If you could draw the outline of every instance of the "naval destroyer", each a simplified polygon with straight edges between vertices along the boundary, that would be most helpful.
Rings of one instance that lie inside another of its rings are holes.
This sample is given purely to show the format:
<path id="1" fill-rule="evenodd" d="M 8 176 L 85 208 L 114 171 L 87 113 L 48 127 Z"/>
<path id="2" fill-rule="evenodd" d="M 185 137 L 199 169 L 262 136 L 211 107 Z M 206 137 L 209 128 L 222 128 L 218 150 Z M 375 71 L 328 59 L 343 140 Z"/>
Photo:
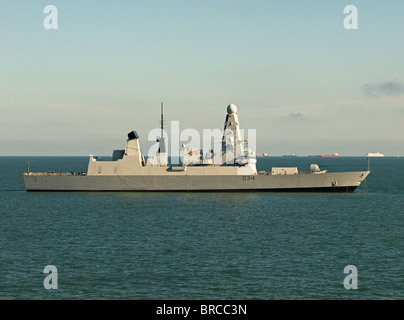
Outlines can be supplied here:
<path id="1" fill-rule="evenodd" d="M 142 154 L 138 135 L 136 131 L 129 132 L 125 150 L 113 150 L 112 161 L 102 161 L 90 154 L 87 172 L 78 173 L 70 172 L 30 172 L 29 168 L 23 175 L 27 191 L 109 191 L 166 192 L 170 191 L 185 192 L 221 191 L 230 192 L 286 191 L 291 192 L 353 192 L 368 175 L 371 171 L 331 172 L 321 170 L 317 164 L 311 164 L 307 171 L 301 173 L 297 167 L 276 167 L 268 171 L 257 171 L 256 164 L 257 160 L 255 154 L 249 151 L 248 141 L 241 138 L 238 115 L 236 106 L 232 104 L 227 107 L 227 111 L 221 143 L 221 151 L 211 150 L 204 155 L 201 149 L 190 148 L 183 146 L 182 162 L 178 165 L 173 165 L 168 162 L 165 140 L 163 136 L 163 112 L 161 116 L 161 137 L 158 141 L 159 148 L 156 154 L 146 159 Z"/>

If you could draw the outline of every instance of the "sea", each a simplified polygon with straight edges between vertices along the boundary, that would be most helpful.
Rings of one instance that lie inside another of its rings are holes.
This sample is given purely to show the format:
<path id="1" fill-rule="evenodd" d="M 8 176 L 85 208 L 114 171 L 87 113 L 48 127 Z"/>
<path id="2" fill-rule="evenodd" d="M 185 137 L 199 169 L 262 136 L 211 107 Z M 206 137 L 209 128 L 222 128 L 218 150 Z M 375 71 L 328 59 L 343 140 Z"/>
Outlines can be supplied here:
<path id="1" fill-rule="evenodd" d="M 364 170 L 370 166 L 371 173 L 362 185 L 353 193 L 274 193 L 268 192 L 226 193 L 58 192 L 26 192 L 23 177 L 29 163 L 30 171 L 81 172 L 87 169 L 88 157 L 0 157 L 0 300 L 7 300 L 402 300 L 404 296 L 404 158 L 396 157 L 373 158 L 341 156 L 337 158 L 298 157 L 271 157 L 258 159 L 258 170 L 269 170 L 273 167 L 297 166 L 300 171 L 308 171 L 310 164 L 317 163 L 322 170 L 335 171 Z"/>

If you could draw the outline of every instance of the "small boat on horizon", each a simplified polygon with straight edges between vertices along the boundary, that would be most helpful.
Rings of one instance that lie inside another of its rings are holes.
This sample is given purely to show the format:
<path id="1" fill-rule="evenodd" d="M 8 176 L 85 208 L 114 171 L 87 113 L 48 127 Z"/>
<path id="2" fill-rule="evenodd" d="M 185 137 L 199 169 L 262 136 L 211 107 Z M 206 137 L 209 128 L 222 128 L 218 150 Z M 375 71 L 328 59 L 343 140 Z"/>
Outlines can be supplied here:
<path id="1" fill-rule="evenodd" d="M 328 154 L 324 155 L 320 154 L 314 155 L 309 155 L 309 157 L 339 157 L 339 154 L 337 153 L 333 153 L 335 154 Z"/>
<path id="2" fill-rule="evenodd" d="M 269 157 L 269 155 L 265 152 L 260 155 L 256 155 L 257 158 Z"/>
<path id="3" fill-rule="evenodd" d="M 379 152 L 375 152 L 377 153 L 369 153 L 368 152 L 367 157 L 384 157 L 384 154 Z"/>
<path id="4" fill-rule="evenodd" d="M 339 154 L 338 153 L 334 153 L 334 154 L 321 155 L 321 154 L 318 156 L 323 157 L 339 157 Z"/>

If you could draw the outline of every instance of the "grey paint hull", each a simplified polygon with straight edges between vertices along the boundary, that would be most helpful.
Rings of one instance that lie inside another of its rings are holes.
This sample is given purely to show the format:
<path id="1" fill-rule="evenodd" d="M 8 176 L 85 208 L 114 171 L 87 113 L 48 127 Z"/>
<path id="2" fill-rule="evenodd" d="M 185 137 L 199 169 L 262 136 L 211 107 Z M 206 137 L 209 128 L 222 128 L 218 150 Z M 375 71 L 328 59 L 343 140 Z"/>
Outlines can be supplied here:
<path id="1" fill-rule="evenodd" d="M 78 176 L 46 175 L 23 175 L 27 191 L 136 191 L 140 192 L 144 191 L 165 192 L 179 191 L 184 192 L 188 191 L 195 192 L 212 191 L 210 192 L 225 191 L 233 192 L 240 191 L 308 191 L 351 192 L 355 190 L 368 175 L 370 171 L 359 171 L 355 172 L 342 172 L 315 174 L 273 175 L 257 175 L 253 176 L 231 175 L 214 175 L 179 175 L 175 176 L 163 175 L 146 176 L 142 175 Z"/>

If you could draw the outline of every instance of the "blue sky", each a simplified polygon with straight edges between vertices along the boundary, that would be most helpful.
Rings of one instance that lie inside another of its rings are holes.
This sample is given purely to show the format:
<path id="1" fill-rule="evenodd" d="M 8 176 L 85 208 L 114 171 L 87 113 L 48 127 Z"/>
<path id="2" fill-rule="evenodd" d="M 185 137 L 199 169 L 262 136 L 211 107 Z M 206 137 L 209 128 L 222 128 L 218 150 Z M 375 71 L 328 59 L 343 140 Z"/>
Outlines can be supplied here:
<path id="1" fill-rule="evenodd" d="M 399 0 L 381 1 L 364 0 L 360 1 L 217 0 L 123 1 L 59 1 L 6 0 L 0 3 L 0 155 L 110 155 L 113 149 L 124 149 L 127 132 L 138 130 L 143 150 L 153 143 L 146 141 L 149 131 L 158 126 L 160 102 L 164 102 L 167 130 L 171 120 L 180 120 L 180 129 L 222 128 L 228 103 L 238 105 L 241 128 L 257 130 L 257 151 L 277 155 L 296 153 L 300 155 L 337 152 L 343 155 L 363 155 L 368 152 L 382 152 L 388 155 L 404 155 L 404 40 L 404 2 Z M 58 8 L 58 30 L 46 30 L 42 24 L 46 16 L 42 11 L 50 3 Z M 345 30 L 343 23 L 346 16 L 343 11 L 346 5 L 355 5 L 358 10 L 358 30 Z"/>

